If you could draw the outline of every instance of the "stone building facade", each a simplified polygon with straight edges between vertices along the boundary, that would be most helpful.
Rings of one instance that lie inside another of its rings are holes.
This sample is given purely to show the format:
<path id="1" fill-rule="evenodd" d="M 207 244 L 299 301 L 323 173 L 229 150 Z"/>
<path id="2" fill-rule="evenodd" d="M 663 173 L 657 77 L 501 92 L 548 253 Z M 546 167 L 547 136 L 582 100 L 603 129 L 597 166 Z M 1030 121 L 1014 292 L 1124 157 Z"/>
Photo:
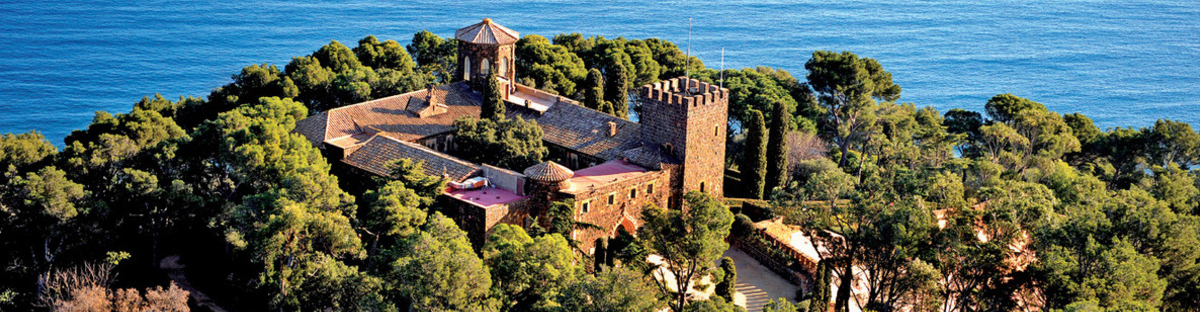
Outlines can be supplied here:
<path id="1" fill-rule="evenodd" d="M 727 125 L 728 89 L 683 77 L 652 83 L 631 91 L 642 108 L 639 122 L 632 122 L 581 106 L 576 101 L 515 83 L 514 50 L 519 34 L 488 19 L 456 31 L 460 60 L 456 79 L 467 80 L 320 112 L 297 123 L 296 131 L 304 135 L 343 171 L 355 174 L 342 179 L 366 179 L 390 174 L 389 163 L 402 158 L 422 162 L 427 174 L 446 177 L 452 182 L 437 204 L 452 215 L 478 248 L 495 225 L 505 223 L 528 227 L 536 219 L 548 226 L 547 210 L 553 202 L 574 201 L 574 220 L 597 225 L 600 229 L 576 229 L 571 236 L 589 253 L 596 238 L 613 237 L 621 227 L 634 234 L 641 225 L 641 211 L 650 205 L 670 209 L 686 209 L 682 195 L 693 190 L 723 196 L 724 150 Z M 543 140 L 551 152 L 547 161 L 529 168 L 501 168 L 467 162 L 445 153 L 454 151 L 453 120 L 464 117 L 479 117 L 482 98 L 474 86 L 490 71 L 496 71 L 509 117 L 536 121 L 544 133 Z"/>

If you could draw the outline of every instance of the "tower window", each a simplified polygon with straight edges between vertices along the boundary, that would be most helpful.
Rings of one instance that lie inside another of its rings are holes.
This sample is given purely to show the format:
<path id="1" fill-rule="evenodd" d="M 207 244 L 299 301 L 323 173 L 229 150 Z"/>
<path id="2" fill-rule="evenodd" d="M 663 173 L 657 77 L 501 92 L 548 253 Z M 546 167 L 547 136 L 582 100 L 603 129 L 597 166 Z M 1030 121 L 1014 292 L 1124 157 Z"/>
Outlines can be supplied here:
<path id="1" fill-rule="evenodd" d="M 699 191 L 702 192 L 706 192 L 706 183 L 703 181 L 702 180 L 699 184 Z"/>
<path id="2" fill-rule="evenodd" d="M 498 75 L 504 76 L 508 76 L 508 63 L 509 61 L 507 57 L 503 57 L 500 62 L 499 65 L 499 70 Z"/>
<path id="3" fill-rule="evenodd" d="M 471 65 L 470 67 L 471 62 L 470 58 L 468 56 L 464 56 L 463 65 L 463 80 L 470 80 L 471 72 Z"/>
<path id="4" fill-rule="evenodd" d="M 608 205 L 614 205 L 615 203 L 615 194 L 609 194 L 607 199 Z"/>
<path id="5" fill-rule="evenodd" d="M 720 126 L 719 125 L 715 125 L 717 126 L 714 126 L 714 136 L 719 136 L 719 130 Z"/>
<path id="6" fill-rule="evenodd" d="M 481 74 L 485 75 L 490 74 L 490 63 L 488 59 L 484 58 L 481 62 L 480 69 Z"/>

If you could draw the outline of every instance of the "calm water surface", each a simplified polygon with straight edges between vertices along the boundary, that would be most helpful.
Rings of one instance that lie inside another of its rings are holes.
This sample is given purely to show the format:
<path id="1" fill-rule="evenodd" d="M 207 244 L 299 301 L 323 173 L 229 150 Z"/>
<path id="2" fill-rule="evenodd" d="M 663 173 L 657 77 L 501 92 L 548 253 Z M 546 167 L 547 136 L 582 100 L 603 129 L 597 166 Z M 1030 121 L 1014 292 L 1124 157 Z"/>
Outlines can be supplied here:
<path id="1" fill-rule="evenodd" d="M 944 109 L 957 108 L 981 110 L 987 98 L 999 93 L 1012 93 L 1038 101 L 1059 112 L 1081 112 L 1095 119 L 1100 127 L 1147 126 L 1160 117 L 1200 123 L 1200 1 L 987 1 L 981 5 L 956 1 L 878 1 L 874 3 L 817 1 L 724 1 L 719 4 L 695 1 L 611 1 L 580 3 L 572 1 L 371 1 L 367 2 L 311 1 L 300 3 L 292 1 L 0 1 L 0 133 L 38 130 L 60 146 L 62 136 L 89 123 L 95 111 L 126 112 L 140 97 L 160 93 L 169 98 L 205 95 L 246 65 L 265 62 L 283 66 L 293 56 L 308 54 L 333 39 L 352 45 L 367 34 L 407 44 L 414 32 L 424 29 L 446 36 L 487 16 L 524 34 L 552 35 L 565 32 L 634 38 L 660 37 L 684 45 L 687 40 L 687 18 L 694 18 L 691 48 L 712 69 L 720 66 L 720 49 L 725 48 L 725 68 L 773 66 L 803 77 L 803 64 L 814 50 L 848 50 L 880 60 L 904 89 L 902 101 Z"/>

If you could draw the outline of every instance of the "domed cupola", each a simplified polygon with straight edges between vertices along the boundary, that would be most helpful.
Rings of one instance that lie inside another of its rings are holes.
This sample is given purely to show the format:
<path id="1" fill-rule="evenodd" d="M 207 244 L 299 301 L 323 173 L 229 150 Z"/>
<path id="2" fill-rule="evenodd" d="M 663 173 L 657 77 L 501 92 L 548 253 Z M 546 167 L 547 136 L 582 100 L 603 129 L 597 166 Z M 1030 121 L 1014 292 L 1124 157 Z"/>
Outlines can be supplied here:
<path id="1" fill-rule="evenodd" d="M 550 190 L 558 191 L 567 189 L 571 186 L 569 180 L 575 173 L 567 168 L 552 161 L 548 161 L 529 167 L 523 172 L 528 178 L 534 181 L 541 186 L 545 186 Z"/>

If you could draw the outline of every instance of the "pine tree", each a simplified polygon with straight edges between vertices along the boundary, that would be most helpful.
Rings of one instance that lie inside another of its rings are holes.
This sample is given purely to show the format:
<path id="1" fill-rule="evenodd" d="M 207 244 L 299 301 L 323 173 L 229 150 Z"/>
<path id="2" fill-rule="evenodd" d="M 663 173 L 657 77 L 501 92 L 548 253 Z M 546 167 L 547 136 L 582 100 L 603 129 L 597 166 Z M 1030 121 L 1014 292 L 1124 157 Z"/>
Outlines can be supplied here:
<path id="1" fill-rule="evenodd" d="M 594 68 L 589 71 L 586 83 L 584 86 L 584 96 L 583 103 L 585 107 L 600 110 L 601 106 L 604 101 L 604 80 L 600 71 Z"/>
<path id="2" fill-rule="evenodd" d="M 483 100 L 480 117 L 482 119 L 502 119 L 505 115 L 505 108 L 502 97 L 500 87 L 494 70 L 488 74 L 487 79 L 483 82 L 482 95 Z"/>
<path id="3" fill-rule="evenodd" d="M 745 196 L 754 199 L 762 199 L 763 197 L 767 167 L 766 158 L 766 130 L 762 113 L 758 111 L 754 111 L 750 113 L 751 117 L 750 121 L 746 126 L 747 134 L 742 162 L 740 169 L 742 176 L 742 182 L 746 189 Z"/>
<path id="4" fill-rule="evenodd" d="M 610 114 L 622 118 L 628 118 L 628 88 L 629 80 L 627 70 L 624 66 L 618 63 L 609 68 L 606 88 L 604 88 L 606 101 L 611 105 L 611 110 Z"/>
<path id="5" fill-rule="evenodd" d="M 765 186 L 765 192 L 769 194 L 774 188 L 783 185 L 786 179 L 787 155 L 787 149 L 788 149 L 786 137 L 791 123 L 790 115 L 786 107 L 782 103 L 776 102 L 773 108 L 773 118 L 770 125 L 770 131 L 767 148 L 767 174 Z"/>

